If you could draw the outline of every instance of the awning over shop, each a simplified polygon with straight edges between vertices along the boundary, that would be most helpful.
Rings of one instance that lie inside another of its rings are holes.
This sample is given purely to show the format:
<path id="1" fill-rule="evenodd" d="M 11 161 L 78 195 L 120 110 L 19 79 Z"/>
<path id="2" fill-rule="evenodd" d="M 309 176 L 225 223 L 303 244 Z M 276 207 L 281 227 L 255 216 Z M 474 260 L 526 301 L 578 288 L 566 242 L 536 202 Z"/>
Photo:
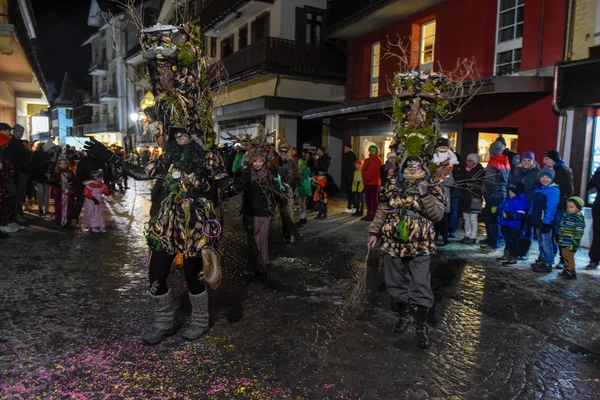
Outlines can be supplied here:
<path id="1" fill-rule="evenodd" d="M 531 93 L 551 93 L 552 89 L 552 78 L 546 77 L 524 76 L 499 76 L 482 79 L 480 88 L 477 96 L 516 94 Z M 302 118 L 306 120 L 320 118 L 339 117 L 350 116 L 354 114 L 370 114 L 385 110 L 389 111 L 393 105 L 393 100 L 391 95 L 387 95 L 374 98 L 350 101 L 330 106 L 304 111 Z"/>

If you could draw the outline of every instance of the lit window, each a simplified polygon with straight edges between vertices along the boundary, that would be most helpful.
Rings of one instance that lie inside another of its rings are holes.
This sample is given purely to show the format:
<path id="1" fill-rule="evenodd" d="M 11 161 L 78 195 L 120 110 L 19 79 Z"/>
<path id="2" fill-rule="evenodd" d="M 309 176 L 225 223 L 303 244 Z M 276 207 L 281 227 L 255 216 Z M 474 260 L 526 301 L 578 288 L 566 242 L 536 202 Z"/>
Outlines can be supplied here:
<path id="1" fill-rule="evenodd" d="M 381 48 L 379 42 L 372 44 L 372 60 L 371 65 L 370 88 L 370 97 L 378 97 L 379 93 L 379 83 L 380 61 L 380 52 Z"/>
<path id="2" fill-rule="evenodd" d="M 434 59 L 435 42 L 436 26 L 436 21 L 434 20 L 421 25 L 421 33 L 420 56 L 420 70 L 431 70 L 433 65 Z"/>
<path id="3" fill-rule="evenodd" d="M 495 61 L 496 66 L 495 71 L 495 75 L 510 75 L 517 74 L 520 70 L 524 15 L 524 0 L 498 0 L 497 39 Z"/>

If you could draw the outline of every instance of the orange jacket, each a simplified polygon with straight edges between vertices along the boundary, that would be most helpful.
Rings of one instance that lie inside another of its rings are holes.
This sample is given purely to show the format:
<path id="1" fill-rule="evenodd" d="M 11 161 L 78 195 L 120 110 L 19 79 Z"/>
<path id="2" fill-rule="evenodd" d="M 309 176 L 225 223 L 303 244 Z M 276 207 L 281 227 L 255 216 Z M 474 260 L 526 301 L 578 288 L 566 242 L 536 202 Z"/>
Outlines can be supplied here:
<path id="1" fill-rule="evenodd" d="M 380 157 L 376 155 L 370 155 L 364 162 L 361 171 L 364 185 L 375 185 L 380 186 L 381 182 L 380 171 L 383 163 Z"/>

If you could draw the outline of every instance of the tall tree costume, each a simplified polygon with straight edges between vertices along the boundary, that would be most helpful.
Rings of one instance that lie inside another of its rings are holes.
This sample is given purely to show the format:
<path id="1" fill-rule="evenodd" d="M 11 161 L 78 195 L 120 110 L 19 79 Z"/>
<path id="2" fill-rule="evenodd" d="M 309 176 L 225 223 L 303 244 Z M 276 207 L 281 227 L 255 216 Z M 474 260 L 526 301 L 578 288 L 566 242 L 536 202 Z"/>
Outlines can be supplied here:
<path id="1" fill-rule="evenodd" d="M 405 332 L 409 324 L 409 307 L 415 307 L 415 328 L 418 348 L 430 348 L 427 323 L 427 315 L 434 303 L 433 294 L 430 283 L 430 260 L 436 249 L 435 242 L 436 233 L 435 224 L 444 217 L 445 198 L 440 181 L 436 177 L 434 164 L 426 165 L 421 158 L 422 154 L 432 154 L 438 141 L 437 119 L 444 110 L 444 103 L 439 103 L 440 89 L 446 82 L 442 75 L 408 72 L 397 75 L 394 81 L 395 95 L 394 115 L 396 140 L 393 146 L 401 160 L 388 166 L 396 171 L 381 189 L 380 202 L 374 219 L 369 228 L 369 247 L 374 247 L 380 237 L 382 242 L 382 249 L 386 254 L 384 258 L 385 281 L 388 292 L 398 306 L 399 320 L 394 328 L 395 332 Z"/>
<path id="2" fill-rule="evenodd" d="M 87 142 L 86 149 L 125 174 L 137 180 L 159 179 L 152 190 L 151 217 L 146 226 L 145 235 L 150 249 L 148 263 L 151 298 L 155 308 L 152 329 L 142 337 L 147 344 L 156 344 L 176 331 L 167 279 L 171 265 L 176 256 L 183 256 L 183 268 L 192 305 L 192 313 L 189 327 L 183 334 L 184 339 L 195 340 L 208 330 L 208 298 L 205 283 L 216 289 L 220 282 L 220 267 L 215 248 L 221 229 L 215 210 L 215 202 L 234 194 L 233 182 L 226 173 L 223 159 L 208 143 L 208 133 L 213 129 L 212 108 L 205 59 L 201 57 L 202 42 L 198 28 L 190 25 L 168 26 L 158 25 L 142 31 L 141 36 L 143 56 L 148 62 L 148 71 L 153 90 L 154 110 L 148 111 L 156 116 L 162 128 L 152 130 L 158 143 L 164 143 L 164 150 L 161 157 L 144 168 L 122 160 L 97 141 Z M 146 106 L 151 105 L 153 101 L 146 101 Z"/>

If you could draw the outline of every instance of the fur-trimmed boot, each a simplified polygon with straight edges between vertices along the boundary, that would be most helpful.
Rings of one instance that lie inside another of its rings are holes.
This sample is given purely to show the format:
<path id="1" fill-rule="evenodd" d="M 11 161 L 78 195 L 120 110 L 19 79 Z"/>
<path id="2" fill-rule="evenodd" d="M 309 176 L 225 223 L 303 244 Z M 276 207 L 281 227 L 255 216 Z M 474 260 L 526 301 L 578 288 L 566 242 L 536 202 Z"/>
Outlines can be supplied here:
<path id="1" fill-rule="evenodd" d="M 150 294 L 151 300 L 154 306 L 154 321 L 151 330 L 143 335 L 142 339 L 145 343 L 153 345 L 159 343 L 167 337 L 175 333 L 177 329 L 174 322 L 175 318 L 175 314 L 172 308 L 171 301 L 170 291 L 165 294 L 156 296 Z"/>
<path id="2" fill-rule="evenodd" d="M 201 293 L 196 295 L 188 292 L 192 307 L 192 311 L 190 320 L 190 324 L 187 330 L 183 333 L 183 337 L 188 340 L 195 340 L 201 337 L 206 332 L 209 330 L 208 294 L 207 289 Z"/>
<path id="3" fill-rule="evenodd" d="M 409 311 L 409 303 L 397 303 L 398 313 L 399 318 L 392 331 L 396 333 L 404 333 L 408 328 L 410 322 Z"/>
<path id="4" fill-rule="evenodd" d="M 429 333 L 429 329 L 427 325 L 427 317 L 429 310 L 427 307 L 421 306 L 417 306 L 416 310 L 415 319 L 415 330 L 417 342 L 417 347 L 421 349 L 428 349 L 431 345 L 428 333 Z"/>

